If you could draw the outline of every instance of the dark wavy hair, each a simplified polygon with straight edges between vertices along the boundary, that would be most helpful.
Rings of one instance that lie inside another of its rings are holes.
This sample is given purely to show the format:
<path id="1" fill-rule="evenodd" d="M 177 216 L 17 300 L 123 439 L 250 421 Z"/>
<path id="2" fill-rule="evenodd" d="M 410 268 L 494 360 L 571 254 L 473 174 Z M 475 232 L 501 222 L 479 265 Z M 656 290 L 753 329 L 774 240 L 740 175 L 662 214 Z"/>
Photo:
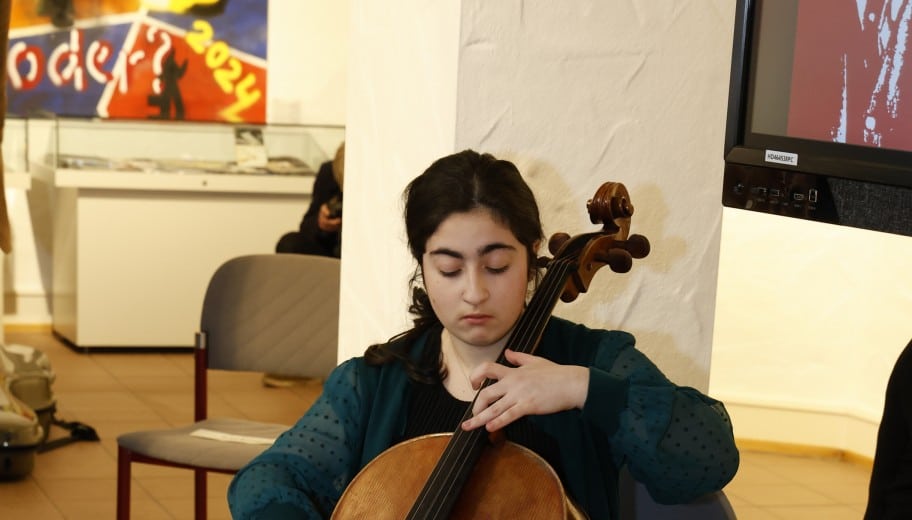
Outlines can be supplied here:
<path id="1" fill-rule="evenodd" d="M 422 382 L 435 382 L 444 375 L 438 349 L 426 349 L 421 359 L 411 360 L 410 351 L 415 340 L 428 330 L 441 326 L 421 281 L 421 265 L 427 242 L 443 221 L 453 214 L 468 212 L 477 208 L 487 209 L 500 222 L 506 226 L 526 249 L 531 279 L 538 279 L 535 245 L 544 237 L 538 206 L 531 190 L 513 163 L 471 150 L 465 150 L 436 160 L 407 186 L 404 192 L 404 216 L 409 249 L 417 265 L 410 282 L 412 297 L 409 311 L 413 316 L 413 327 L 385 343 L 371 346 L 364 355 L 368 364 L 377 365 L 396 360 L 403 362 L 410 378 Z"/>

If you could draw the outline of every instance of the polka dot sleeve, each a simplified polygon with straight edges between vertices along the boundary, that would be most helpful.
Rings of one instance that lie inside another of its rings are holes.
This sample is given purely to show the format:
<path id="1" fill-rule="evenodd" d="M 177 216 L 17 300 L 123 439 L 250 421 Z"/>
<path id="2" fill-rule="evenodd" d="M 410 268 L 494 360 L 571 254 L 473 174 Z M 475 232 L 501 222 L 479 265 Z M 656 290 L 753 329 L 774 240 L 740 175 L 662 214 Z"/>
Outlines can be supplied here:
<path id="1" fill-rule="evenodd" d="M 325 382 L 322 395 L 301 419 L 290 429 L 281 435 L 273 445 L 239 471 L 229 486 L 228 499 L 232 515 L 234 519 L 288 518 L 288 511 L 296 510 L 299 518 L 328 518 L 336 502 L 357 470 L 363 439 L 362 415 L 358 371 L 362 366 L 353 361 L 348 361 L 336 369 Z"/>
<path id="2" fill-rule="evenodd" d="M 601 349 L 594 366 L 590 366 L 590 393 L 583 416 L 597 427 L 608 438 L 616 467 L 627 466 L 634 478 L 646 485 L 653 499 L 660 503 L 685 503 L 707 493 L 721 489 L 736 473 L 739 459 L 729 418 L 722 404 L 695 389 L 675 385 L 643 354 L 634 348 L 632 338 L 629 343 L 618 348 Z"/>

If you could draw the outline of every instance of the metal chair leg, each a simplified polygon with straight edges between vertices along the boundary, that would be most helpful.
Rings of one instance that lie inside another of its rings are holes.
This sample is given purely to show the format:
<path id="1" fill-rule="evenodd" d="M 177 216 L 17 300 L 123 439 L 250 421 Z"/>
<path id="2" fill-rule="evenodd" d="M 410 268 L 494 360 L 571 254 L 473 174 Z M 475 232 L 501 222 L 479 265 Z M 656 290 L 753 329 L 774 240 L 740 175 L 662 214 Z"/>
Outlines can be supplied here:
<path id="1" fill-rule="evenodd" d="M 130 516 L 131 486 L 131 473 L 132 453 L 120 445 L 118 448 L 117 467 L 117 485 L 116 508 L 116 516 L 117 520 L 129 520 Z"/>
<path id="2" fill-rule="evenodd" d="M 207 472 L 202 470 L 194 470 L 194 514 L 196 520 L 206 520 L 207 516 Z"/>

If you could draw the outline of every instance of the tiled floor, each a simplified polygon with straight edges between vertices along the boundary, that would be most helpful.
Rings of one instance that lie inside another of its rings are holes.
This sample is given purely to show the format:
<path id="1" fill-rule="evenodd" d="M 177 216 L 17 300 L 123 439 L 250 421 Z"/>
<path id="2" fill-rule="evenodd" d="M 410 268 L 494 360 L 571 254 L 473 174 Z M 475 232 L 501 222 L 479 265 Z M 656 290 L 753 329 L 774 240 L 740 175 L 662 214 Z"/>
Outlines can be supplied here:
<path id="1" fill-rule="evenodd" d="M 184 353 L 78 353 L 58 343 L 46 332 L 7 332 L 6 342 L 34 346 L 48 353 L 57 376 L 54 386 L 61 418 L 86 423 L 98 432 L 101 442 L 79 442 L 37 455 L 33 472 L 23 480 L 0 483 L 0 520 L 106 519 L 115 517 L 116 438 L 121 432 L 183 424 L 192 416 L 192 356 Z M 869 469 L 865 467 L 832 459 L 810 458 L 746 451 L 742 451 L 742 467 L 725 491 L 741 520 L 825 520 L 861 519 L 866 500 Z M 210 403 L 211 415 L 230 413 L 254 419 L 291 424 L 317 395 L 321 387 L 316 383 L 284 389 L 263 388 L 259 374 L 220 374 L 210 379 L 214 391 Z M 133 466 L 133 519 L 192 519 L 192 482 L 189 471 L 137 464 Z M 229 518 L 224 496 L 230 477 L 213 473 L 208 487 L 210 519 Z M 54 427 L 51 438 L 67 435 L 58 427 Z"/>

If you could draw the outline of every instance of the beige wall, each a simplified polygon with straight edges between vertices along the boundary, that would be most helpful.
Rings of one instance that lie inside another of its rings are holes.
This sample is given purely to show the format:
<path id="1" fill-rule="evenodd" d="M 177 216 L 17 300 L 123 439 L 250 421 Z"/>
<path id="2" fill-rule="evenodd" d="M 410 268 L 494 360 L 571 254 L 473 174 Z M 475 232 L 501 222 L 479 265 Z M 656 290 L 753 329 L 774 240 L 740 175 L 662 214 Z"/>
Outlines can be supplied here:
<path id="1" fill-rule="evenodd" d="M 343 242 L 341 359 L 360 354 L 366 345 L 388 338 L 408 325 L 405 310 L 406 282 L 412 266 L 405 249 L 398 198 L 403 186 L 438 156 L 468 147 L 491 152 L 517 161 L 541 201 L 547 234 L 560 231 L 576 234 L 592 230 L 584 205 L 603 181 L 623 181 L 637 208 L 633 229 L 653 241 L 653 253 L 625 276 L 600 271 L 588 295 L 556 312 L 593 326 L 629 329 L 639 337 L 642 346 L 676 381 L 705 389 L 708 385 L 720 224 L 721 154 L 731 36 L 733 8 L 728 1 L 631 3 L 577 2 L 556 8 L 551 1 L 478 2 L 462 1 L 460 7 L 411 0 L 378 6 L 368 3 L 353 4 L 347 158 L 346 206 L 355 197 L 366 213 L 347 216 Z"/>
<path id="2" fill-rule="evenodd" d="M 711 384 L 712 393 L 727 403 L 738 437 L 763 441 L 832 447 L 872 458 L 887 380 L 900 351 L 912 337 L 912 277 L 908 267 L 912 254 L 912 238 L 726 208 L 724 215 Z"/>

